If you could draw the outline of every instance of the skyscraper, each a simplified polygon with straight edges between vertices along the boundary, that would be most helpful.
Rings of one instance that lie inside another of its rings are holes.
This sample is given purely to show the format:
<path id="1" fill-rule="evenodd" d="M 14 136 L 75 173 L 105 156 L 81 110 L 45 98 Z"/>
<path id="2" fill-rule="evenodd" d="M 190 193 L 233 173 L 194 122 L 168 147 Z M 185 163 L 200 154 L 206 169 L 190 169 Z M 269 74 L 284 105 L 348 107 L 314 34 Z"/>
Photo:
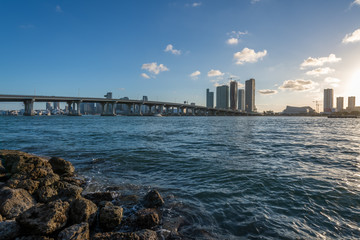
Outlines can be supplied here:
<path id="1" fill-rule="evenodd" d="M 352 96 L 348 97 L 348 108 L 346 108 L 350 111 L 354 111 L 355 109 L 355 96 Z"/>
<path id="2" fill-rule="evenodd" d="M 333 89 L 324 89 L 324 103 L 323 108 L 324 106 L 324 112 L 327 113 L 331 113 L 333 108 L 333 100 L 334 96 L 333 93 Z"/>
<path id="3" fill-rule="evenodd" d="M 245 110 L 245 93 L 244 89 L 239 89 L 238 92 L 238 110 L 243 111 Z"/>
<path id="4" fill-rule="evenodd" d="M 245 82 L 245 112 L 249 113 L 254 112 L 256 108 L 255 105 L 255 79 L 252 78 L 246 81 Z"/>
<path id="5" fill-rule="evenodd" d="M 60 109 L 60 102 L 54 102 L 53 105 L 53 109 L 58 110 Z"/>
<path id="6" fill-rule="evenodd" d="M 237 110 L 238 97 L 237 93 L 238 95 L 238 83 L 235 81 L 231 81 L 230 84 L 230 109 L 235 110 Z"/>
<path id="7" fill-rule="evenodd" d="M 342 112 L 344 108 L 344 97 L 337 97 L 336 100 L 337 100 L 336 103 L 336 111 L 338 112 Z"/>
<path id="8" fill-rule="evenodd" d="M 211 108 L 215 107 L 214 106 L 214 92 L 210 92 L 209 89 L 206 89 L 206 107 Z"/>
<path id="9" fill-rule="evenodd" d="M 216 89 L 216 108 L 223 109 L 228 109 L 229 107 L 229 86 L 225 85 L 221 85 L 223 86 L 218 86 Z"/>

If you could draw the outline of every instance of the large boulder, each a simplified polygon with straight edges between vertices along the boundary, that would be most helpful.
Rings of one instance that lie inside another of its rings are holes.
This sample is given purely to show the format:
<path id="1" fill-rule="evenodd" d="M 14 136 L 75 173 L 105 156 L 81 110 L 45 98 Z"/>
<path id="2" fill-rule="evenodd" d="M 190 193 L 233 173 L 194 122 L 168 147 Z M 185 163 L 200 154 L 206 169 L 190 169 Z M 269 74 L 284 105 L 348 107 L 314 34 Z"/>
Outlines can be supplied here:
<path id="1" fill-rule="evenodd" d="M 67 182 L 59 181 L 57 181 L 51 185 L 40 187 L 35 193 L 36 197 L 39 202 L 44 202 L 44 203 L 56 200 L 57 199 L 63 200 L 70 201 L 74 200 L 80 197 L 83 190 L 82 188 L 76 185 L 71 184 Z"/>
<path id="2" fill-rule="evenodd" d="M 88 199 L 95 203 L 97 205 L 99 205 L 100 202 L 105 201 L 112 201 L 114 199 L 112 193 L 107 191 L 108 192 L 99 192 L 83 193 L 83 197 L 87 198 Z"/>
<path id="3" fill-rule="evenodd" d="M 59 233 L 57 239 L 58 240 L 88 240 L 89 238 L 89 224 L 87 223 L 79 223 L 81 224 L 76 224 L 66 228 Z"/>
<path id="4" fill-rule="evenodd" d="M 157 190 L 151 190 L 151 191 L 147 193 L 143 200 L 143 205 L 147 208 L 155 208 L 163 206 L 164 202 L 164 201 L 160 194 Z"/>
<path id="5" fill-rule="evenodd" d="M 114 206 L 113 204 L 109 203 L 107 204 L 104 205 L 106 206 L 101 207 L 99 213 L 99 222 L 101 227 L 106 230 L 111 230 L 113 229 L 120 224 L 123 216 L 123 208 L 122 208 L 118 206 Z"/>
<path id="6" fill-rule="evenodd" d="M 134 232 L 139 236 L 140 240 L 158 240 L 157 233 L 155 231 L 147 229 L 144 229 L 142 230 Z"/>
<path id="7" fill-rule="evenodd" d="M 52 157 L 49 161 L 49 162 L 51 165 L 54 172 L 60 175 L 71 176 L 74 174 L 75 169 L 71 163 L 61 158 L 56 157 Z"/>
<path id="8" fill-rule="evenodd" d="M 23 229 L 28 232 L 33 234 L 46 235 L 51 233 L 65 226 L 67 222 L 68 218 L 69 202 L 63 202 L 60 200 L 59 200 L 45 204 L 39 204 L 29 209 L 16 218 L 16 220 Z"/>
<path id="9" fill-rule="evenodd" d="M 3 240 L 10 240 L 20 235 L 20 228 L 18 224 L 17 224 L 15 220 L 9 220 L 11 221 L 6 221 L 0 222 L 0 239 Z"/>
<path id="10" fill-rule="evenodd" d="M 136 212 L 136 219 L 135 223 L 138 228 L 146 229 L 147 228 L 152 228 L 160 224 L 160 219 L 159 215 L 155 209 L 149 208 L 147 209 L 142 209 Z"/>
<path id="11" fill-rule="evenodd" d="M 8 219 L 12 219 L 16 217 L 36 204 L 36 202 L 33 198 L 26 190 L 22 189 L 13 189 L 6 187 L 5 187 L 1 189 L 0 194 L 0 211 L 1 215 L 2 215 Z"/>
<path id="12" fill-rule="evenodd" d="M 114 232 L 107 232 L 105 233 L 96 233 L 92 238 L 92 240 L 141 240 L 141 239 L 136 233 L 132 233 Z"/>
<path id="13" fill-rule="evenodd" d="M 87 222 L 91 225 L 92 225 L 95 219 L 98 207 L 91 201 L 82 197 L 73 201 L 72 202 L 70 206 L 69 217 L 71 222 L 77 224 L 81 223 L 82 222 Z"/>

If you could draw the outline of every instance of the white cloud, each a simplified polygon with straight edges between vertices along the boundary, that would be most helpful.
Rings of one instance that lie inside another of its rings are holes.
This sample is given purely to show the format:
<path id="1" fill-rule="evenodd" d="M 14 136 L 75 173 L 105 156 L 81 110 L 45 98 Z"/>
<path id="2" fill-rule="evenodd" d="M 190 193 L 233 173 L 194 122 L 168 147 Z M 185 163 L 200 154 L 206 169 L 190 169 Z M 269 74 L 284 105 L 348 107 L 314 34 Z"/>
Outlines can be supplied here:
<path id="1" fill-rule="evenodd" d="M 355 5 L 360 5 L 360 0 L 354 0 L 354 1 L 351 5 L 351 7 Z"/>
<path id="2" fill-rule="evenodd" d="M 161 64 L 157 65 L 156 61 L 151 63 L 146 63 L 142 65 L 142 69 L 149 71 L 149 72 L 154 74 L 156 75 L 160 73 L 161 72 L 165 71 L 169 71 L 169 70 L 165 65 Z"/>
<path id="3" fill-rule="evenodd" d="M 346 35 L 342 41 L 342 43 L 351 43 L 360 41 L 360 28 L 356 30 L 352 33 Z"/>
<path id="4" fill-rule="evenodd" d="M 209 76 L 207 77 L 210 77 L 221 76 L 225 74 L 223 73 L 222 72 L 218 70 L 213 70 L 213 69 L 209 71 L 207 75 Z"/>
<path id="5" fill-rule="evenodd" d="M 267 50 L 265 50 L 261 52 L 255 52 L 253 49 L 245 48 L 240 52 L 236 52 L 234 55 L 234 59 L 236 59 L 236 64 L 242 65 L 243 64 L 246 62 L 248 62 L 252 63 L 256 62 L 260 59 L 267 55 Z"/>
<path id="6" fill-rule="evenodd" d="M 266 89 L 262 90 L 257 91 L 261 94 L 268 95 L 276 94 L 279 92 L 276 90 L 275 90 Z"/>
<path id="7" fill-rule="evenodd" d="M 342 80 L 336 78 L 330 77 L 328 77 L 324 79 L 324 82 L 329 83 L 338 83 Z"/>
<path id="8" fill-rule="evenodd" d="M 311 67 L 322 66 L 326 63 L 334 63 L 338 62 L 342 60 L 341 58 L 337 58 L 335 54 L 331 54 L 327 57 L 314 58 L 310 57 L 308 59 L 304 60 L 304 61 L 300 66 L 301 69 L 303 69 L 307 67 Z"/>
<path id="9" fill-rule="evenodd" d="M 149 77 L 146 73 L 142 73 L 141 75 L 143 78 L 150 79 L 150 75 Z"/>
<path id="10" fill-rule="evenodd" d="M 260 1 L 261 0 L 251 0 L 251 4 L 254 4 Z"/>
<path id="11" fill-rule="evenodd" d="M 232 45 L 237 45 L 239 41 L 237 38 L 229 38 L 226 42 L 227 44 Z"/>
<path id="12" fill-rule="evenodd" d="M 180 55 L 181 53 L 181 51 L 179 50 L 174 49 L 172 44 L 168 44 L 165 49 L 164 51 L 166 52 L 170 52 L 175 55 Z"/>
<path id="13" fill-rule="evenodd" d="M 284 81 L 282 85 L 278 88 L 283 90 L 298 91 L 305 91 L 314 89 L 316 85 L 319 85 L 311 80 L 296 79 L 298 80 L 288 80 Z"/>
<path id="14" fill-rule="evenodd" d="M 197 71 L 194 72 L 190 74 L 190 77 L 193 79 L 198 79 L 198 77 L 201 73 L 201 72 L 197 70 Z"/>
<path id="15" fill-rule="evenodd" d="M 192 7 L 197 7 L 202 5 L 202 3 L 200 2 L 194 2 L 192 5 Z"/>
<path id="16" fill-rule="evenodd" d="M 57 4 L 55 11 L 56 9 L 56 12 L 62 13 L 63 12 L 61 7 L 58 5 Z"/>
<path id="17" fill-rule="evenodd" d="M 327 67 L 325 68 L 319 68 L 306 72 L 307 75 L 310 75 L 317 76 L 329 74 L 334 72 L 335 70 L 331 68 Z"/>

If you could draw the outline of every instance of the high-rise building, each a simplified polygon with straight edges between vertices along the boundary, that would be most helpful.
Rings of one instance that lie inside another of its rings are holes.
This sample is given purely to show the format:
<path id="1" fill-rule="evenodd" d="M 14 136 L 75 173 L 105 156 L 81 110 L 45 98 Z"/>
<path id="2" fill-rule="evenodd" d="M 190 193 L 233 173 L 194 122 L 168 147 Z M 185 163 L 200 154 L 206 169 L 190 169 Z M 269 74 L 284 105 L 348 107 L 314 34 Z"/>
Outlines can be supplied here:
<path id="1" fill-rule="evenodd" d="M 230 84 L 230 109 L 235 110 L 237 110 L 238 97 L 237 93 L 238 95 L 238 85 L 237 81 L 231 81 Z"/>
<path id="2" fill-rule="evenodd" d="M 216 108 L 221 109 L 228 109 L 229 107 L 229 86 L 225 85 L 221 85 L 223 86 L 218 86 L 216 89 Z"/>
<path id="3" fill-rule="evenodd" d="M 255 79 L 252 78 L 246 81 L 245 82 L 245 112 L 249 113 L 254 112 L 255 112 L 256 109 L 255 104 Z"/>
<path id="4" fill-rule="evenodd" d="M 59 110 L 60 108 L 60 102 L 54 102 L 53 105 L 53 109 L 55 110 Z"/>
<path id="5" fill-rule="evenodd" d="M 337 97 L 336 100 L 336 111 L 338 112 L 342 112 L 344 109 L 344 97 Z"/>
<path id="6" fill-rule="evenodd" d="M 346 108 L 350 111 L 354 111 L 355 109 L 355 96 L 352 96 L 348 97 L 348 108 Z"/>
<path id="7" fill-rule="evenodd" d="M 206 89 L 206 107 L 211 108 L 215 107 L 214 106 L 214 92 L 210 92 L 209 89 Z"/>
<path id="8" fill-rule="evenodd" d="M 243 111 L 245 110 L 245 93 L 244 89 L 239 89 L 238 92 L 238 110 Z"/>
<path id="9" fill-rule="evenodd" d="M 104 97 L 107 99 L 112 99 L 112 92 L 107 92 L 106 96 L 105 94 Z"/>
<path id="10" fill-rule="evenodd" d="M 323 109 L 325 113 L 331 113 L 333 108 L 333 104 L 334 94 L 333 89 L 324 89 L 324 100 L 323 105 L 324 109 Z"/>
<path id="11" fill-rule="evenodd" d="M 46 105 L 46 110 L 48 111 L 52 111 L 51 102 L 47 102 Z"/>

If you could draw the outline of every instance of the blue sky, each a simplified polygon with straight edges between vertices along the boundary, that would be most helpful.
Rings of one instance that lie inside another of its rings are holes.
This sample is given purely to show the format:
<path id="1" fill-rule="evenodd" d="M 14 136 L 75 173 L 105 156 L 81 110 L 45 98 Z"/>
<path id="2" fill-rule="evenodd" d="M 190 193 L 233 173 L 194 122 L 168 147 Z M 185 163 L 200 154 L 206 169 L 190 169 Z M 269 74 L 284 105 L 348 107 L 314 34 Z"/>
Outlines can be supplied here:
<path id="1" fill-rule="evenodd" d="M 188 101 L 204 106 L 206 87 L 215 91 L 216 85 L 228 83 L 231 76 L 242 84 L 249 78 L 256 78 L 256 105 L 259 111 L 268 110 L 281 111 L 288 105 L 315 107 L 315 100 L 322 100 L 324 88 L 334 88 L 335 96 L 357 96 L 357 105 L 360 105 L 360 22 L 360 0 L 237 0 L 215 1 L 211 0 L 197 1 L 70 1 L 16 1 L 5 0 L 0 2 L 0 70 L 1 94 L 24 94 L 102 97 L 108 91 L 112 91 L 114 97 L 128 97 L 139 100 L 145 94 L 152 100 L 179 102 Z M 5 109 L 14 105 L 2 103 L 0 109 Z"/>

